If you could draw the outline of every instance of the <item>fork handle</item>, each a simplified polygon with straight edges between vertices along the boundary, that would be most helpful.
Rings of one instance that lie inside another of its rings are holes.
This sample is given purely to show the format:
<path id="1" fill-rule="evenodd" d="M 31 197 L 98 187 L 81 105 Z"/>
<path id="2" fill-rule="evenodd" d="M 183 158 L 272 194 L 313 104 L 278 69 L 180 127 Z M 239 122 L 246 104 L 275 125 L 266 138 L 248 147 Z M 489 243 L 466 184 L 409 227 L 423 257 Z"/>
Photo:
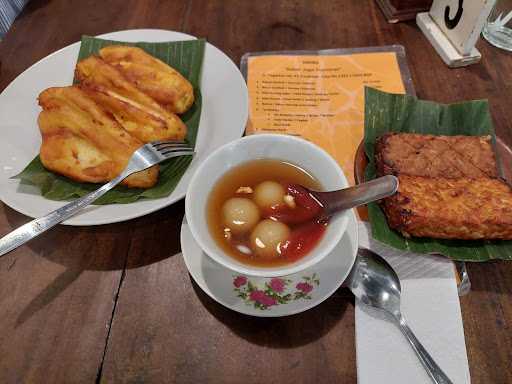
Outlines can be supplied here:
<path id="1" fill-rule="evenodd" d="M 442 370 L 423 346 L 409 327 L 406 322 L 404 317 L 400 314 L 394 316 L 398 323 L 400 329 L 409 342 L 427 372 L 434 383 L 439 384 L 453 384 L 453 383 Z"/>
<path id="2" fill-rule="evenodd" d="M 118 184 L 133 172 L 124 172 L 98 189 L 59 208 L 40 218 L 35 219 L 21 226 L 0 239 L 0 256 L 2 256 L 18 247 L 70 217 L 99 198 Z"/>

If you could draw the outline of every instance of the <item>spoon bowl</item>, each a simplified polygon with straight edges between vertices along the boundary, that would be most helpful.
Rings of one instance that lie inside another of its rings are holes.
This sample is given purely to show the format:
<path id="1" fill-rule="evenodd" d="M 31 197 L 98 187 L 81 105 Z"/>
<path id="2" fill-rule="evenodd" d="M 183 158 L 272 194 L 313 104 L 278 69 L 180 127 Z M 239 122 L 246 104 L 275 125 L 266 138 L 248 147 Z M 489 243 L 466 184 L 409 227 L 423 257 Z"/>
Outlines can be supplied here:
<path id="1" fill-rule="evenodd" d="M 399 315 L 400 305 L 401 285 L 398 277 L 396 273 L 388 263 L 383 258 L 368 250 L 359 248 L 358 253 L 358 259 L 355 264 L 348 279 L 351 290 L 358 299 L 363 303 L 372 307 L 382 309 L 394 315 Z"/>

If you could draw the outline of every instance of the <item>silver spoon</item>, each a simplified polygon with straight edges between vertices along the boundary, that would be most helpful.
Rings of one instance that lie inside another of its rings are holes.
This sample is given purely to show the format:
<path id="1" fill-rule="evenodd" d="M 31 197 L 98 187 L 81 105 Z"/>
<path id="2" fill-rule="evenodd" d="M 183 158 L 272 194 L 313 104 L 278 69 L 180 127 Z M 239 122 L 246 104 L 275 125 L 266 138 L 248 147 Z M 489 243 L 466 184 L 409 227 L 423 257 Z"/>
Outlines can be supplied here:
<path id="1" fill-rule="evenodd" d="M 350 289 L 358 300 L 371 307 L 383 310 L 392 316 L 396 321 L 400 329 L 408 340 L 429 375 L 434 383 L 445 384 L 453 383 L 437 364 L 416 337 L 408 326 L 400 311 L 400 302 L 401 288 L 399 279 L 396 273 L 390 265 L 380 256 L 373 252 L 366 249 L 359 249 L 354 266 L 347 280 L 347 284 Z"/>
<path id="2" fill-rule="evenodd" d="M 314 191 L 301 186 L 322 205 L 324 216 L 330 216 L 339 211 L 352 208 L 385 198 L 392 195 L 397 192 L 399 183 L 398 178 L 392 175 L 389 175 L 381 177 L 362 183 L 355 186 L 335 191 L 325 192 Z"/>

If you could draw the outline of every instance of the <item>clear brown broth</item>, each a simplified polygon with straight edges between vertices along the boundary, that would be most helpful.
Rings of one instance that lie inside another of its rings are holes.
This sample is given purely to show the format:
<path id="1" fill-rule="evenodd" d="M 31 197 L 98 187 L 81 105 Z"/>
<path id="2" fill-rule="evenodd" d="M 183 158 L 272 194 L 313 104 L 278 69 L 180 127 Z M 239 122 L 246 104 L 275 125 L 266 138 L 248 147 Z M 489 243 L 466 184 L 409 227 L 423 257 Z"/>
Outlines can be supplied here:
<path id="1" fill-rule="evenodd" d="M 295 165 L 281 160 L 265 159 L 260 159 L 247 162 L 237 166 L 225 173 L 216 184 L 210 193 L 207 205 L 207 222 L 212 236 L 220 247 L 229 255 L 242 263 L 254 266 L 267 267 L 272 267 L 290 264 L 289 260 L 279 258 L 271 260 L 264 260 L 254 255 L 249 255 L 241 252 L 234 246 L 234 242 L 226 239 L 224 235 L 224 227 L 221 210 L 225 201 L 232 197 L 247 197 L 247 194 L 235 193 L 241 187 L 254 187 L 261 182 L 269 180 L 285 183 L 299 184 L 312 189 L 323 190 L 322 186 L 310 173 Z M 237 244 L 249 245 L 249 236 L 235 240 Z"/>

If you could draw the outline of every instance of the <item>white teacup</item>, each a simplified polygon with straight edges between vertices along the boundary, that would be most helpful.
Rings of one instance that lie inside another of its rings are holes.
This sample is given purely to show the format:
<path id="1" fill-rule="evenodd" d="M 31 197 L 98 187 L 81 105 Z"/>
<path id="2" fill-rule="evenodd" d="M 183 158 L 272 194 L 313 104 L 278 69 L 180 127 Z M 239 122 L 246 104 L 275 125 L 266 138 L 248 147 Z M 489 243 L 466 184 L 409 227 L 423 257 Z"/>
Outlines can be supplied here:
<path id="1" fill-rule="evenodd" d="M 217 182 L 227 171 L 234 167 L 251 160 L 260 159 L 272 159 L 284 161 L 297 165 L 315 177 L 320 183 L 325 191 L 335 190 L 348 187 L 348 183 L 343 172 L 336 162 L 329 154 L 319 147 L 305 140 L 287 135 L 257 134 L 232 141 L 221 147 L 211 154 L 197 169 L 190 182 L 186 195 L 185 210 L 188 224 L 194 238 L 207 255 L 220 264 L 227 268 L 241 274 L 263 277 L 273 277 L 293 274 L 313 266 L 329 254 L 341 239 L 348 222 L 348 216 L 346 212 L 341 212 L 331 219 L 323 236 L 315 248 L 302 258 L 292 263 L 277 267 L 261 267 L 244 264 L 227 254 L 219 246 L 211 234 L 207 222 L 207 204 L 210 193 Z"/>

